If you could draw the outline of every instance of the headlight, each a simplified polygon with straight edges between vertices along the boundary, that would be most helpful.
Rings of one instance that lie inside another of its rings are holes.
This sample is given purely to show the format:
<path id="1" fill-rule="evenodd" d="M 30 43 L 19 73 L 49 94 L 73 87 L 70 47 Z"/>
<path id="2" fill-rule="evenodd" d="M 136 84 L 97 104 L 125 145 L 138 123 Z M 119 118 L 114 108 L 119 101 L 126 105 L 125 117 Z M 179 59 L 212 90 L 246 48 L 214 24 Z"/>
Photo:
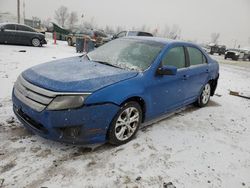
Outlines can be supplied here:
<path id="1" fill-rule="evenodd" d="M 77 108 L 83 106 L 84 101 L 87 97 L 90 94 L 85 94 L 87 95 L 82 95 L 66 96 L 58 96 L 51 102 L 47 108 L 49 110 L 57 110 L 70 109 Z"/>

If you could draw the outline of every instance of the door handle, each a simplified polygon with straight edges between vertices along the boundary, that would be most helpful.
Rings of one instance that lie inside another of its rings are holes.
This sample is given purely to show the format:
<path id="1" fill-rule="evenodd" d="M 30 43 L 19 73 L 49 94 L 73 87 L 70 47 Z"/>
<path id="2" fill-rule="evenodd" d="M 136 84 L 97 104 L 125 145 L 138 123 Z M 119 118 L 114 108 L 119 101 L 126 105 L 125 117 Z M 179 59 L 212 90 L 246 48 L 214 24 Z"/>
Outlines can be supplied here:
<path id="1" fill-rule="evenodd" d="M 190 76 L 188 75 L 183 75 L 183 80 L 187 80 Z"/>

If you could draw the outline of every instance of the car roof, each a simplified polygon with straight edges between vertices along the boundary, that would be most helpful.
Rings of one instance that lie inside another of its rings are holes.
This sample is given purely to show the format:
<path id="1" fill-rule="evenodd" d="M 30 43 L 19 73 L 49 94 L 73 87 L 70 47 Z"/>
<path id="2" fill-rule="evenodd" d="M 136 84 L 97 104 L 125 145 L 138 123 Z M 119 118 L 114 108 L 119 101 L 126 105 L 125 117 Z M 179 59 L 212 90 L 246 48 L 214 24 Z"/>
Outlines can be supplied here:
<path id="1" fill-rule="evenodd" d="M 193 43 L 183 41 L 170 39 L 158 37 L 154 37 L 140 36 L 130 36 L 128 37 L 122 37 L 125 39 L 132 39 L 146 41 L 151 42 L 155 42 L 160 43 L 165 45 L 173 43 L 191 44 L 192 45 L 199 46 Z"/>
<path id="2" fill-rule="evenodd" d="M 14 22 L 2 22 L 4 23 L 0 23 L 0 25 L 14 25 L 12 24 L 17 25 L 29 27 L 33 29 L 33 28 L 28 25 L 16 23 Z"/>

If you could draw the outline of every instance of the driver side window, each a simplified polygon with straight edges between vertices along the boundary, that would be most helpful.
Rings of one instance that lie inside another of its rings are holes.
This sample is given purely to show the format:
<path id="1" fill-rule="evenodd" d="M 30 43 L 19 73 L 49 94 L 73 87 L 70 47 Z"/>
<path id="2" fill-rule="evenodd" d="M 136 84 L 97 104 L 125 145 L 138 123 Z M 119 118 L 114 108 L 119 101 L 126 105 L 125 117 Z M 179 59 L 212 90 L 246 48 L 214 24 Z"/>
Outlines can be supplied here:
<path id="1" fill-rule="evenodd" d="M 166 54 L 162 60 L 162 64 L 166 66 L 167 65 L 174 66 L 178 68 L 178 69 L 186 67 L 185 66 L 185 57 L 184 48 L 182 47 L 173 47 L 175 48 L 171 48 Z"/>

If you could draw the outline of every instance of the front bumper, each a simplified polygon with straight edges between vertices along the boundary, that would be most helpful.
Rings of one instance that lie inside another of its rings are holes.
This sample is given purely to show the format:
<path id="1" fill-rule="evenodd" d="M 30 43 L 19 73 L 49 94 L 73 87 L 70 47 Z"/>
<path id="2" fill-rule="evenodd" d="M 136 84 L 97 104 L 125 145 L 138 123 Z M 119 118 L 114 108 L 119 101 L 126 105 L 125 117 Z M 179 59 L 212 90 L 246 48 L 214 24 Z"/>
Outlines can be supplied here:
<path id="1" fill-rule="evenodd" d="M 47 43 L 46 39 L 42 39 L 41 42 L 41 44 L 47 44 Z"/>
<path id="2" fill-rule="evenodd" d="M 120 107 L 114 104 L 109 103 L 97 105 L 87 106 L 78 109 L 55 111 L 43 110 L 42 112 L 38 112 L 32 109 L 17 99 L 13 93 L 12 97 L 13 105 L 13 110 L 17 117 L 26 128 L 30 130 L 36 134 L 48 139 L 61 142 L 75 144 L 87 144 L 104 143 L 106 140 L 106 136 L 108 128 L 111 123 L 113 118 L 118 111 Z"/>

